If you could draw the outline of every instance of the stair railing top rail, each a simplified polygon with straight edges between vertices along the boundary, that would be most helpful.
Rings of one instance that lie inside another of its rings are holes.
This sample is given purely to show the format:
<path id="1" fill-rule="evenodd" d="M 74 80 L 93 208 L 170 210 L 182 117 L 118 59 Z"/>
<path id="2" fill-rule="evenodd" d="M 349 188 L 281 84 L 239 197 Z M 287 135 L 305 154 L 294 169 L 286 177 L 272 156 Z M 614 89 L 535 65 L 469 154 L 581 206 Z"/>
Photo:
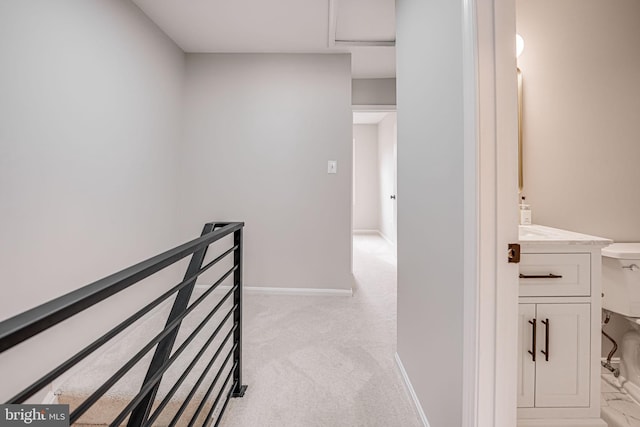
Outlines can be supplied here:
<path id="1" fill-rule="evenodd" d="M 228 223 L 215 223 L 218 228 L 207 234 L 99 280 L 10 318 L 0 322 L 0 353 L 9 349 L 53 326 L 129 287 L 161 270 L 206 247 L 228 235 L 244 227 L 244 222 L 232 222 Z"/>
<path id="2" fill-rule="evenodd" d="M 151 301 L 68 359 L 11 398 L 7 403 L 20 404 L 84 359 L 176 293 L 175 299 L 164 328 L 71 412 L 69 418 L 70 423 L 74 423 L 151 350 L 156 348 L 144 380 L 136 394 L 109 425 L 115 427 L 126 423 L 130 427 L 152 426 L 212 343 L 224 336 L 205 368 L 169 424 L 176 426 L 190 402 L 207 376 L 216 374 L 188 425 L 193 426 L 206 413 L 201 425 L 219 425 L 230 398 L 243 396 L 247 386 L 242 384 L 242 272 L 243 222 L 212 222 L 205 224 L 200 237 L 6 320 L 0 323 L 0 353 L 5 351 L 127 288 L 190 255 L 191 259 L 183 280 Z M 157 407 L 153 410 L 159 388 L 164 374 L 219 311 L 226 314 L 188 365 Z M 177 348 L 174 347 L 182 321 L 229 278 L 233 280 L 231 287 Z M 197 278 L 228 256 L 232 256 L 233 266 L 195 300 L 190 304 Z M 203 266 L 208 247 L 226 236 L 233 236 L 231 247 L 221 253 Z M 208 411 L 203 411 L 214 389 L 216 397 Z M 209 373 L 219 357 L 224 360 L 217 370 Z"/>

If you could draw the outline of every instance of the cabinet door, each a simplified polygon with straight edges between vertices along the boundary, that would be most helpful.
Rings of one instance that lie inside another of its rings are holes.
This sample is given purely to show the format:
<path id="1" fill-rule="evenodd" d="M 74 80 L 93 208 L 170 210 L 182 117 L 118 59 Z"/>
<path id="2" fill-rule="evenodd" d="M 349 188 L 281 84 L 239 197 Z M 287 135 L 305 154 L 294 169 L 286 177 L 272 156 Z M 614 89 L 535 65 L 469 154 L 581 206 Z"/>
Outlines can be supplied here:
<path id="1" fill-rule="evenodd" d="M 556 407 L 588 407 L 590 403 L 590 304 L 536 304 L 536 317 L 538 322 L 535 391 L 535 406 L 551 408 Z"/>
<path id="2" fill-rule="evenodd" d="M 529 351 L 533 352 L 533 333 L 534 323 L 537 323 L 535 318 L 536 314 L 536 304 L 519 304 L 518 339 L 518 384 L 517 407 L 529 408 L 534 406 L 535 368 L 535 363 L 532 356 Z"/>

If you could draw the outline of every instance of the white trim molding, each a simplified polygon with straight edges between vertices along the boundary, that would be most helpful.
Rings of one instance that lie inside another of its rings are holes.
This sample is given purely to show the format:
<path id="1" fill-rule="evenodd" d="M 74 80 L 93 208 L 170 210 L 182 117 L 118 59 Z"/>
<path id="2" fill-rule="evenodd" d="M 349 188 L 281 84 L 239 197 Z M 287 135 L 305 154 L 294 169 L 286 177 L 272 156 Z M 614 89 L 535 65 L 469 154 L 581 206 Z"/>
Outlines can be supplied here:
<path id="1" fill-rule="evenodd" d="M 380 237 L 381 237 L 386 241 L 392 246 L 395 248 L 396 245 L 395 244 L 390 238 L 380 231 L 378 233 Z"/>
<path id="2" fill-rule="evenodd" d="M 379 104 L 381 105 L 371 104 L 353 104 L 352 107 L 353 112 L 397 112 L 397 107 L 395 104 L 391 105 L 391 104 L 387 105 Z"/>
<path id="3" fill-rule="evenodd" d="M 386 40 L 364 41 L 365 40 L 333 40 L 333 45 L 340 47 L 395 47 L 396 41 Z"/>
<path id="4" fill-rule="evenodd" d="M 353 289 L 317 288 L 295 288 L 273 287 L 249 286 L 243 286 L 244 292 L 252 294 L 279 295 L 304 296 L 326 296 L 349 297 L 353 296 Z M 211 285 L 198 284 L 195 289 L 208 289 Z M 231 285 L 221 285 L 218 287 L 222 290 L 227 290 L 231 289 Z"/>
<path id="5" fill-rule="evenodd" d="M 463 270 L 464 274 L 464 295 L 463 342 L 463 366 L 462 427 L 476 427 L 480 425 L 478 410 L 480 390 L 479 371 L 479 349 L 480 332 L 479 299 L 478 290 L 480 286 L 479 263 L 479 223 L 480 213 L 479 198 L 480 194 L 479 179 L 479 146 L 480 142 L 479 123 L 478 38 L 476 4 L 476 0 L 463 0 L 463 79 L 464 115 L 464 211 L 464 231 L 465 237 Z"/>
<path id="6" fill-rule="evenodd" d="M 395 354 L 395 359 L 400 372 L 405 384 L 414 404 L 416 410 L 422 422 L 424 427 L 430 427 L 428 420 L 417 395 L 408 376 L 408 375 L 397 352 Z"/>
<path id="7" fill-rule="evenodd" d="M 353 289 L 335 289 L 327 288 L 329 289 L 317 288 L 292 288 L 270 287 L 251 287 L 245 286 L 244 288 L 245 292 L 255 294 L 283 295 L 314 296 L 338 296 L 342 297 L 349 296 L 349 297 L 353 296 Z"/>
<path id="8" fill-rule="evenodd" d="M 337 40 L 336 36 L 338 16 L 338 4 L 339 0 L 328 0 L 328 22 L 327 45 L 329 48 L 336 47 L 369 47 L 373 46 L 390 47 L 395 47 L 395 40 Z"/>
<path id="9" fill-rule="evenodd" d="M 379 230 L 373 229 L 354 229 L 353 232 L 353 234 L 360 235 L 378 235 L 382 236 L 381 232 Z"/>
<path id="10" fill-rule="evenodd" d="M 395 243 L 385 234 L 378 230 L 356 229 L 355 228 L 352 232 L 353 235 L 376 235 L 380 237 L 386 241 L 393 249 L 393 255 L 397 260 L 397 248 Z"/>
<path id="11" fill-rule="evenodd" d="M 517 354 L 518 266 L 507 262 L 507 244 L 518 242 L 517 210 L 512 207 L 518 204 L 517 171 L 517 131 L 517 93 L 515 43 L 515 0 L 469 0 L 475 11 L 478 122 L 479 143 L 478 148 L 478 267 L 479 282 L 476 295 L 477 300 L 476 385 L 475 408 L 468 401 L 464 411 L 474 411 L 477 420 L 464 425 L 482 427 L 513 427 L 517 422 Z M 465 388 L 465 399 L 471 399 L 471 392 Z M 472 387 L 470 379 L 467 386 Z"/>

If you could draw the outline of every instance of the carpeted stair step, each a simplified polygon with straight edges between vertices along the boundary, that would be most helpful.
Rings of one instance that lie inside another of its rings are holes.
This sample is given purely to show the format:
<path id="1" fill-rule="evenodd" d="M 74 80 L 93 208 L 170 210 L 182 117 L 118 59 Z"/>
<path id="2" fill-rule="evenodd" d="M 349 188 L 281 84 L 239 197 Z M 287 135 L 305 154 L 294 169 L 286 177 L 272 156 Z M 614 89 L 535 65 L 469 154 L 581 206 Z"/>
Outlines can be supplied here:
<path id="1" fill-rule="evenodd" d="M 69 404 L 71 413 L 76 408 L 155 336 L 163 329 L 171 306 L 166 305 L 147 318 L 142 320 L 123 337 L 86 360 L 76 371 L 57 388 L 58 402 L 62 404 Z M 79 426 L 90 426 L 109 425 L 127 405 L 139 391 L 154 351 L 151 350 L 119 381 L 86 412 L 80 417 L 74 425 Z M 219 310 L 188 346 L 164 375 L 152 411 L 165 398 L 170 390 L 232 307 L 230 298 Z M 232 321 L 228 320 L 172 397 L 158 419 L 154 422 L 154 426 L 164 426 L 169 424 L 232 327 Z M 232 347 L 232 338 L 226 344 L 193 396 L 181 417 L 178 425 L 187 425 Z M 196 328 L 226 292 L 225 288 L 216 291 L 183 320 L 174 348 L 174 352 Z M 197 425 L 201 425 L 220 389 L 233 363 L 233 357 L 231 357 L 199 416 Z M 204 289 L 196 289 L 192 301 L 201 295 Z"/>

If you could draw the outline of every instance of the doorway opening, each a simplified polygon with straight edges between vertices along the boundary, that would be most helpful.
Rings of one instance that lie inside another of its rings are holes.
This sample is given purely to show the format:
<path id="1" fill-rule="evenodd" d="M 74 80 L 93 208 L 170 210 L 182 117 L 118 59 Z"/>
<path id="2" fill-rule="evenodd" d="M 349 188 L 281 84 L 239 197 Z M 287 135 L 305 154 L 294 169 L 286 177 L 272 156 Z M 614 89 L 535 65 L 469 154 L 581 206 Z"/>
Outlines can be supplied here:
<path id="1" fill-rule="evenodd" d="M 390 247 L 391 252 L 395 258 L 397 251 L 397 117 L 394 109 L 381 110 L 372 108 L 353 109 L 353 147 L 352 232 L 354 239 L 354 244 L 357 236 L 376 236 L 384 240 Z"/>

